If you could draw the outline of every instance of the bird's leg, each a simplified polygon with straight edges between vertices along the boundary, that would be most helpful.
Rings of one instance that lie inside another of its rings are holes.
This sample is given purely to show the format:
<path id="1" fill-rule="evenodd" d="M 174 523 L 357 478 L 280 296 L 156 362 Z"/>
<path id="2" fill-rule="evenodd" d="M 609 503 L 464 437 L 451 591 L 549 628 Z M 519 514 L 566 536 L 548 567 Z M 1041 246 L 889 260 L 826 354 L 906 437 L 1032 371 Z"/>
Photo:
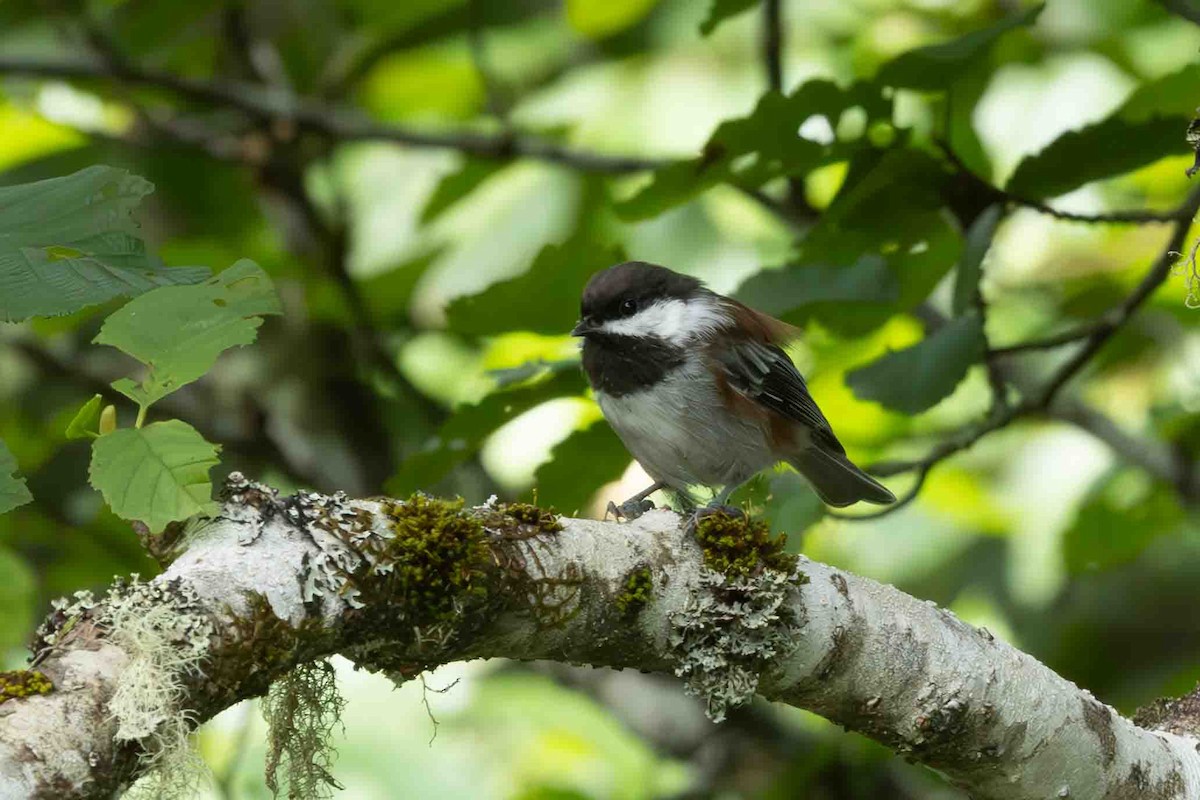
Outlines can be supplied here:
<path id="1" fill-rule="evenodd" d="M 728 483 L 707 505 L 695 509 L 688 519 L 686 530 L 690 533 L 694 533 L 700 519 L 717 514 L 724 514 L 728 516 L 739 518 L 745 518 L 746 514 L 742 509 L 736 506 L 728 505 L 728 499 L 745 481 Z"/>
<path id="2" fill-rule="evenodd" d="M 619 505 L 611 500 L 607 506 L 605 517 L 611 514 L 618 520 L 622 519 L 631 520 L 636 519 L 648 511 L 655 508 L 654 503 L 646 498 L 656 491 L 666 488 L 666 484 L 657 480 L 653 485 L 633 496 Z"/>

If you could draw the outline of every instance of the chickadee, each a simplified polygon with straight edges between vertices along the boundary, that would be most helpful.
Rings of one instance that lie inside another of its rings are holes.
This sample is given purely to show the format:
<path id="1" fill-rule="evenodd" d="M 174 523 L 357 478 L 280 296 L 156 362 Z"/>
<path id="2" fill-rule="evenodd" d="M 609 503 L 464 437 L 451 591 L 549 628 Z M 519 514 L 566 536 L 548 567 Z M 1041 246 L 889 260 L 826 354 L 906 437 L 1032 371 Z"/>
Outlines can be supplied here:
<path id="1" fill-rule="evenodd" d="M 895 495 L 852 463 L 807 389 L 805 381 L 780 345 L 798 335 L 796 328 L 705 288 L 699 280 L 647 262 L 627 262 L 606 269 L 592 276 L 582 295 L 581 318 L 571 335 L 583 337 L 582 364 L 604 415 L 632 455 L 656 483 L 616 508 L 621 516 L 634 517 L 651 505 L 645 498 L 663 487 L 688 497 L 687 486 L 722 487 L 711 505 L 723 507 L 731 493 L 761 470 L 783 460 L 791 464 L 806 478 L 824 503 L 840 508 L 859 501 L 881 504 L 895 503 Z"/>

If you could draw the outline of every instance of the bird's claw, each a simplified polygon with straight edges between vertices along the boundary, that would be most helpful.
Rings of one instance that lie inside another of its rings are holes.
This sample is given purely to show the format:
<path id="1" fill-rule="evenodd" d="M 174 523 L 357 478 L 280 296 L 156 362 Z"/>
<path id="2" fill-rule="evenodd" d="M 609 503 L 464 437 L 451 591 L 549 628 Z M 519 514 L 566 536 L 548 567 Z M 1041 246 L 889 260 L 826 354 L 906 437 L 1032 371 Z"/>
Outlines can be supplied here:
<path id="1" fill-rule="evenodd" d="M 648 499 L 637 500 L 631 499 L 620 504 L 610 501 L 606 509 L 605 518 L 610 514 L 618 521 L 622 519 L 629 521 L 635 520 L 647 512 L 655 508 L 655 504 Z"/>
<path id="2" fill-rule="evenodd" d="M 704 518 L 720 514 L 739 519 L 745 519 L 747 515 L 743 509 L 735 506 L 723 504 L 713 504 L 698 508 L 690 515 L 685 530 L 690 534 L 694 534 L 699 523 Z"/>

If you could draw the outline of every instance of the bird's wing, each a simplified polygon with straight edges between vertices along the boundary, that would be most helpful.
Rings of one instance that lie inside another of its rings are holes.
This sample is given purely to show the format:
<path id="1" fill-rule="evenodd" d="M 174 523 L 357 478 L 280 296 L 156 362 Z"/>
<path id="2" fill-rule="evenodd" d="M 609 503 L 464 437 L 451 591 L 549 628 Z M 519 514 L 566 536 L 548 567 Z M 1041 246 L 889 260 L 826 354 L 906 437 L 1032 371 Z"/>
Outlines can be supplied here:
<path id="1" fill-rule="evenodd" d="M 811 396 L 802 376 L 784 351 L 777 345 L 768 342 L 745 340 L 712 351 L 713 357 L 723 369 L 731 387 L 767 409 L 810 428 L 824 444 L 839 453 L 844 453 L 827 420 Z"/>

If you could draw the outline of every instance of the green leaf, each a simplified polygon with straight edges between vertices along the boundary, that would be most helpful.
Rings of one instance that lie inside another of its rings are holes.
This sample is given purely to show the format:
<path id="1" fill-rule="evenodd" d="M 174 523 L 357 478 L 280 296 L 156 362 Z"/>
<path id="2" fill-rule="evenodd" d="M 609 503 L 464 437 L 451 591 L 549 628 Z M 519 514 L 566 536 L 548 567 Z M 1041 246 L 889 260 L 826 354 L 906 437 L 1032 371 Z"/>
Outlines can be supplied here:
<path id="1" fill-rule="evenodd" d="M 1076 574 L 1092 569 L 1107 569 L 1134 560 L 1153 540 L 1176 529 L 1184 517 L 1177 499 L 1169 487 L 1160 484 L 1146 485 L 1142 475 L 1126 472 L 1103 480 L 1079 509 L 1073 522 L 1064 535 L 1063 544 L 1065 564 L 1069 572 Z"/>
<path id="2" fill-rule="evenodd" d="M 150 183 L 123 170 L 96 165 L 68 176 L 0 189 L 0 321 L 18 321 L 33 316 L 59 316 L 121 296 L 137 295 L 159 286 L 196 283 L 211 274 L 204 268 L 165 268 L 146 252 L 130 213 L 153 188 Z"/>
<path id="3" fill-rule="evenodd" d="M 89 481 L 101 493 L 113 512 L 124 519 L 142 521 L 154 532 L 160 532 L 168 523 L 186 519 L 197 514 L 210 513 L 215 509 L 209 472 L 218 462 L 219 446 L 208 443 L 190 426 L 177 419 L 136 428 L 117 429 L 94 440 L 89 471 Z"/>
<path id="4" fill-rule="evenodd" d="M 566 13 L 568 22 L 572 28 L 583 36 L 594 39 L 604 38 L 621 32 L 641 21 L 657 4 L 659 0 L 566 0 Z"/>
<path id="5" fill-rule="evenodd" d="M 772 475 L 765 511 L 772 523 L 772 529 L 788 533 L 787 552 L 800 553 L 804 532 L 825 517 L 826 507 L 815 492 L 799 474 L 791 470 Z"/>
<path id="6" fill-rule="evenodd" d="M 1001 36 L 1019 27 L 1032 25 L 1044 8 L 1044 4 L 1038 4 L 1022 12 L 1011 15 L 989 27 L 975 31 L 953 40 L 905 52 L 882 65 L 874 80 L 883 85 L 925 90 L 940 90 L 948 88 L 975 60 L 981 58 Z"/>
<path id="7" fill-rule="evenodd" d="M 817 223 L 803 236 L 794 261 L 782 270 L 755 275 L 736 293 L 741 300 L 799 326 L 814 318 L 842 336 L 858 336 L 879 327 L 898 311 L 911 310 L 924 300 L 961 255 L 961 238 L 957 228 L 941 207 L 943 172 L 935 160 L 923 153 L 898 146 L 884 153 L 866 152 L 852 162 L 846 184 Z"/>
<path id="8" fill-rule="evenodd" d="M 952 393 L 972 365 L 983 359 L 986 347 L 981 318 L 976 311 L 952 320 L 919 343 L 899 351 L 890 352 L 869 365 L 849 372 L 846 377 L 846 383 L 860 399 L 878 402 L 887 407 L 907 414 L 917 414 L 930 408 Z"/>
<path id="9" fill-rule="evenodd" d="M 568 514 L 585 510 L 587 503 L 603 485 L 620 478 L 633 459 L 608 424 L 601 419 L 584 430 L 575 431 L 552 449 L 549 460 L 538 468 L 535 476 L 538 504 L 551 505 Z"/>
<path id="10" fill-rule="evenodd" d="M 30 632 L 35 625 L 34 612 L 39 580 L 45 580 L 40 576 L 36 579 L 30 567 L 21 557 L 0 546 L 0 608 L 5 610 L 0 616 L 0 651 L 18 647 L 28 642 Z"/>
<path id="11" fill-rule="evenodd" d="M 504 424 L 534 407 L 559 397 L 581 395 L 586 387 L 581 370 L 554 371 L 546 379 L 493 393 L 477 404 L 460 408 L 443 425 L 437 435 L 424 450 L 406 459 L 397 474 L 386 483 L 385 490 L 391 496 L 406 496 L 414 491 L 431 489 L 457 465 L 474 456 L 488 436 Z"/>
<path id="12" fill-rule="evenodd" d="M 954 292 L 952 309 L 955 316 L 961 316 L 974 306 L 979 293 L 979 286 L 982 276 L 982 264 L 1003 214 L 1003 205 L 994 204 L 983 211 L 972 224 L 967 232 L 962 255 L 958 265 Z"/>
<path id="13" fill-rule="evenodd" d="M 745 12 L 759 4 L 761 0 L 711 0 L 711 6 L 707 16 L 700 26 L 700 31 L 703 36 L 708 36 L 721 24 L 728 19 Z"/>
<path id="14" fill-rule="evenodd" d="M 769 314 L 782 315 L 819 304 L 870 303 L 889 304 L 897 300 L 899 295 L 898 284 L 885 259 L 877 254 L 865 254 L 848 266 L 802 265 L 762 271 L 751 276 L 736 290 L 735 297 L 748 305 Z"/>
<path id="15" fill-rule="evenodd" d="M 478 294 L 457 299 L 450 304 L 446 312 L 449 327 L 457 332 L 474 336 L 498 334 L 517 329 L 552 335 L 566 335 L 577 321 L 580 297 L 589 277 L 596 272 L 625 260 L 625 254 L 618 248 L 598 243 L 585 232 L 580 232 L 560 245 L 548 245 L 541 250 L 528 270 L 515 278 L 494 284 Z"/>
<path id="16" fill-rule="evenodd" d="M 166 287 L 135 299 L 108 317 L 94 341 L 115 347 L 149 366 L 149 373 L 139 386 L 127 378 L 114 382 L 113 387 L 145 407 L 206 373 L 225 349 L 254 342 L 263 315 L 282 313 L 278 298 L 268 276 L 253 261 L 241 260 L 215 277 L 195 286 Z"/>
<path id="17" fill-rule="evenodd" d="M 32 497 L 23 478 L 16 477 L 18 466 L 15 458 L 7 448 L 4 442 L 0 439 L 0 515 L 32 501 Z"/>
<path id="18" fill-rule="evenodd" d="M 1196 87 L 1200 85 L 1200 65 L 1191 65 L 1177 72 L 1142 86 L 1134 92 L 1124 104 L 1106 119 L 1064 134 L 1041 151 L 1022 160 L 1008 182 L 1006 189 L 1017 196 L 1032 198 L 1054 197 L 1069 192 L 1087 183 L 1125 173 L 1169 156 L 1189 153 L 1185 135 L 1198 103 Z"/>
<path id="19" fill-rule="evenodd" d="M 504 161 L 472 159 L 465 159 L 459 168 L 443 177 L 422 208 L 419 220 L 421 224 L 429 223 L 466 196 L 475 190 L 508 165 Z"/>
<path id="20" fill-rule="evenodd" d="M 649 185 L 616 207 L 620 217 L 633 220 L 654 217 L 721 182 L 756 188 L 776 177 L 803 175 L 822 165 L 839 161 L 871 146 L 871 130 L 883 124 L 889 132 L 893 103 L 882 95 L 880 86 L 859 82 L 845 89 L 828 80 L 815 80 L 805 83 L 786 96 L 776 92 L 765 93 L 749 116 L 724 122 L 714 132 L 698 158 L 671 164 L 656 171 Z"/>
<path id="21" fill-rule="evenodd" d="M 66 437 L 73 440 L 93 437 L 97 435 L 97 428 L 100 416 L 103 399 L 101 395 L 96 394 L 79 410 L 69 424 L 66 430 Z"/>

